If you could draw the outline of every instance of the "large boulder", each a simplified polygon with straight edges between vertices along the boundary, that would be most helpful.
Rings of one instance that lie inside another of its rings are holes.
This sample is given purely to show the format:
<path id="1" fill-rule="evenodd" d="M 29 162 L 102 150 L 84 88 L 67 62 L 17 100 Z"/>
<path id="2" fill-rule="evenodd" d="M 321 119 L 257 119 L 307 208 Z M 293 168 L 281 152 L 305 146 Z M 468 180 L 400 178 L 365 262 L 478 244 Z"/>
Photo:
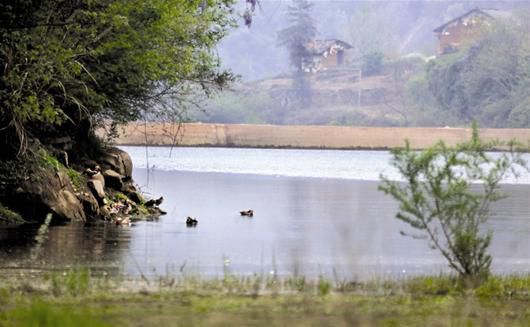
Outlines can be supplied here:
<path id="1" fill-rule="evenodd" d="M 101 172 L 98 172 L 89 177 L 93 180 L 98 180 L 103 186 L 104 188 L 105 186 L 105 178 Z"/>
<path id="2" fill-rule="evenodd" d="M 77 198 L 79 199 L 83 206 L 87 218 L 94 218 L 99 217 L 101 213 L 98 201 L 96 199 L 91 193 L 85 192 L 81 192 L 77 194 Z"/>
<path id="3" fill-rule="evenodd" d="M 121 175 L 115 171 L 111 169 L 106 169 L 108 170 L 103 171 L 102 175 L 103 175 L 105 181 L 105 185 L 116 190 L 121 190 L 123 186 L 123 180 L 124 176 Z"/>
<path id="4" fill-rule="evenodd" d="M 50 202 L 50 208 L 54 213 L 60 217 L 68 220 L 85 221 L 86 217 L 83 205 L 79 200 L 72 190 L 66 189 L 61 189 L 58 193 L 54 202 Z"/>
<path id="5" fill-rule="evenodd" d="M 82 202 L 78 199 L 68 178 L 66 172 L 61 168 L 58 172 L 51 169 L 41 168 L 35 171 L 24 181 L 19 186 L 12 195 L 4 199 L 11 207 L 22 214 L 26 219 L 36 221 L 43 221 L 47 213 L 52 213 L 55 221 L 87 221 Z"/>
<path id="6" fill-rule="evenodd" d="M 104 169 L 110 169 L 116 172 L 124 177 L 124 180 L 130 180 L 132 177 L 132 168 L 133 170 L 132 159 L 128 153 L 115 147 L 111 147 L 104 150 L 98 161 Z"/>
<path id="7" fill-rule="evenodd" d="M 87 182 L 88 187 L 92 192 L 92 193 L 97 200 L 101 203 L 105 196 L 104 184 L 99 180 L 95 179 L 92 179 Z"/>

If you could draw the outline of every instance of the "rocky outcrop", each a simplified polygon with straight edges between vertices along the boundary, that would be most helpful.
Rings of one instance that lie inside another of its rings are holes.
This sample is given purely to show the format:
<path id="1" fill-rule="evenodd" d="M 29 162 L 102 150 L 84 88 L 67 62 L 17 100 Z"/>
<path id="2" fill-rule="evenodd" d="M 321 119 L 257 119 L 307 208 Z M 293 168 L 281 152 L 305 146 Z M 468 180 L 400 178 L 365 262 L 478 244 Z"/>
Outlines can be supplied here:
<path id="1" fill-rule="evenodd" d="M 88 188 L 89 188 L 93 195 L 98 201 L 99 202 L 103 203 L 103 201 L 105 197 L 105 191 L 104 184 L 99 180 L 89 180 L 87 183 Z"/>
<path id="2" fill-rule="evenodd" d="M 85 213 L 87 217 L 97 217 L 101 215 L 102 215 L 100 208 L 100 206 L 97 200 L 91 193 L 87 192 L 78 192 L 77 197 L 80 201 L 82 203 Z"/>
<path id="3" fill-rule="evenodd" d="M 104 178 L 105 184 L 114 189 L 118 190 L 122 190 L 122 189 L 124 185 L 123 179 L 127 178 L 113 170 L 109 169 L 108 169 L 102 172 L 102 174 Z"/>
<path id="4" fill-rule="evenodd" d="M 144 198 L 134 185 L 132 178 L 132 160 L 126 152 L 116 148 L 106 148 L 96 160 L 87 160 L 82 164 L 76 167 L 81 173 L 57 163 L 39 165 L 8 196 L 3 196 L 1 200 L 6 202 L 16 211 L 20 213 L 29 220 L 42 221 L 48 213 L 52 213 L 55 221 L 86 221 L 92 219 L 100 218 L 122 224 L 129 222 L 132 215 L 159 215 L 165 213 L 156 206 L 149 208 L 143 206 Z"/>
<path id="5" fill-rule="evenodd" d="M 31 220 L 38 221 L 43 220 L 46 213 L 52 213 L 56 219 L 64 221 L 76 220 L 77 221 L 86 221 L 87 217 L 83 205 L 78 199 L 66 173 L 64 169 L 61 169 L 55 173 L 51 170 L 42 168 L 39 171 L 35 172 L 17 188 L 14 194 L 8 198 L 9 202 L 15 210 Z"/>
<path id="6" fill-rule="evenodd" d="M 105 170 L 109 169 L 114 171 L 123 176 L 125 180 L 130 180 L 132 177 L 132 160 L 128 153 L 124 151 L 117 148 L 108 148 L 100 157 L 98 161 L 103 169 Z"/>

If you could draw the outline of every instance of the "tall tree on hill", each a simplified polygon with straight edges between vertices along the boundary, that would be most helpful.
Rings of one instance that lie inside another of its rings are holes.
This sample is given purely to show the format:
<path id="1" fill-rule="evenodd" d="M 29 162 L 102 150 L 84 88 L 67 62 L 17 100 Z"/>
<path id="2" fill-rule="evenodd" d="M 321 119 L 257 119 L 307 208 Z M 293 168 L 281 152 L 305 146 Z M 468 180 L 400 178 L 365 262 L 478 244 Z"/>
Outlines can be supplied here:
<path id="1" fill-rule="evenodd" d="M 291 68 L 294 70 L 294 79 L 295 83 L 294 88 L 296 97 L 300 102 L 301 107 L 306 107 L 311 105 L 311 89 L 309 81 L 304 71 L 304 64 L 309 62 L 311 58 L 311 53 L 307 46 L 316 37 L 316 28 L 313 19 L 310 14 L 313 4 L 306 0 L 293 0 L 293 4 L 288 6 L 287 13 L 289 25 L 278 32 L 278 44 L 288 49 Z"/>
<path id="2" fill-rule="evenodd" d="M 290 63 L 293 69 L 297 72 L 303 70 L 303 65 L 311 55 L 307 48 L 307 44 L 315 38 L 316 34 L 316 30 L 313 19 L 310 14 L 313 4 L 306 0 L 294 0 L 292 5 L 288 6 L 287 13 L 289 25 L 283 29 L 279 31 L 278 35 L 279 45 L 286 47 L 289 52 Z"/>

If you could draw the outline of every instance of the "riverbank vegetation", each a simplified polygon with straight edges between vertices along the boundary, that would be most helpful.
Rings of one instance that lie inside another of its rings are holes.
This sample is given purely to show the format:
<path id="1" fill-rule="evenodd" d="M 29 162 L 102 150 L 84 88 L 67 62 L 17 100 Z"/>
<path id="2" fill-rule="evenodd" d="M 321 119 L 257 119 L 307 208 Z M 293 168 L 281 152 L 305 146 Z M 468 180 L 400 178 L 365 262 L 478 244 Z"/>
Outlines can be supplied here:
<path id="1" fill-rule="evenodd" d="M 392 164 L 399 172 L 404 181 L 393 181 L 383 176 L 379 189 L 397 200 L 400 206 L 396 217 L 411 226 L 415 231 L 410 233 L 400 232 L 418 239 L 426 239 L 431 247 L 441 253 L 449 265 L 464 280 L 471 283 L 480 283 L 489 275 L 492 258 L 487 252 L 494 233 L 490 230 L 486 230 L 484 226 L 491 214 L 490 208 L 493 203 L 503 198 L 499 190 L 500 182 L 510 174 L 517 175 L 517 169 L 527 169 L 525 161 L 515 147 L 513 142 L 505 145 L 507 151 L 495 156 L 486 152 L 500 143 L 485 143 L 479 138 L 478 127 L 474 124 L 471 140 L 450 148 L 442 141 L 421 152 L 413 151 L 407 141 L 405 147 L 392 150 Z"/>
<path id="2" fill-rule="evenodd" d="M 155 324 L 174 325 L 258 325 L 281 326 L 286 324 L 305 325 L 396 325 L 419 326 L 436 324 L 441 326 L 466 325 L 524 326 L 530 323 L 530 280 L 529 276 L 493 277 L 480 287 L 472 289 L 464 288 L 457 278 L 448 276 L 418 277 L 402 280 L 376 280 L 364 282 L 352 282 L 328 280 L 321 278 L 313 280 L 300 277 L 283 278 L 253 276 L 240 278 L 230 275 L 215 279 L 161 277 L 148 283 L 144 281 L 123 281 L 110 277 L 94 277 L 87 269 L 76 269 L 70 271 L 49 273 L 41 278 L 19 278 L 0 284 L 0 324 L 15 325 L 68 326 L 151 325 Z"/>
<path id="3" fill-rule="evenodd" d="M 103 206 L 104 185 L 90 185 L 90 192 L 80 192 L 84 179 L 74 172 L 83 173 L 89 168 L 95 176 L 99 169 L 110 171 L 104 178 L 108 185 L 120 179 L 130 186 L 130 172 L 115 170 L 126 161 L 126 155 L 117 153 L 115 149 L 110 149 L 95 136 L 95 129 L 103 127 L 113 130 L 118 123 L 145 119 L 178 121 L 187 106 L 193 106 L 198 98 L 205 97 L 228 86 L 236 77 L 228 71 L 220 69 L 220 62 L 215 52 L 215 46 L 235 23 L 231 13 L 233 0 L 111 1 L 54 1 L 22 1 L 0 4 L 0 149 L 0 202 L 11 208 L 36 207 L 39 215 L 22 212 L 26 219 L 42 221 L 46 212 L 52 212 L 63 220 L 84 220 L 100 214 L 99 210 L 86 211 L 86 207 Z M 120 185 L 116 190 L 128 194 L 136 191 L 123 189 Z M 64 179 L 58 181 L 55 174 L 64 171 Z M 47 165 L 33 164 L 43 159 Z"/>

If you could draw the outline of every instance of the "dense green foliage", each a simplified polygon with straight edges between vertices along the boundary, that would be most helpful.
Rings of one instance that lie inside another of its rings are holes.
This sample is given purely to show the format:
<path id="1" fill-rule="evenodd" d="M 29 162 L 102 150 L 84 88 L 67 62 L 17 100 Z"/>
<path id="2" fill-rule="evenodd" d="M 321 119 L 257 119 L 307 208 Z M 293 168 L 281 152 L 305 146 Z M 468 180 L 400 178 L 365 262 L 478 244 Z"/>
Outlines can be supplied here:
<path id="1" fill-rule="evenodd" d="M 196 96 L 226 86 L 234 77 L 228 72 L 219 70 L 219 61 L 213 49 L 234 23 L 229 14 L 233 0 L 148 0 L 70 0 L 24 1 L 0 3 L 0 125 L 3 135 L 3 148 L 14 145 L 15 151 L 25 150 L 28 137 L 44 138 L 48 136 L 69 135 L 81 141 L 96 125 L 111 122 L 124 122 L 146 117 L 171 116 Z"/>
<path id="2" fill-rule="evenodd" d="M 395 198 L 399 204 L 399 210 L 396 217 L 420 232 L 420 237 L 427 238 L 432 248 L 438 250 L 448 262 L 449 266 L 463 277 L 480 277 L 488 274 L 492 258 L 487 252 L 492 238 L 491 231 L 485 231 L 483 226 L 490 214 L 490 204 L 502 198 L 498 190 L 500 181 L 517 165 L 526 166 L 518 152 L 510 151 L 496 156 L 484 152 L 491 146 L 480 141 L 476 127 L 474 127 L 472 140 L 453 148 L 447 147 L 442 141 L 422 152 L 417 152 L 411 149 L 407 142 L 405 148 L 393 150 L 392 165 L 397 168 L 405 183 L 401 183 L 382 177 L 381 190 Z"/>

